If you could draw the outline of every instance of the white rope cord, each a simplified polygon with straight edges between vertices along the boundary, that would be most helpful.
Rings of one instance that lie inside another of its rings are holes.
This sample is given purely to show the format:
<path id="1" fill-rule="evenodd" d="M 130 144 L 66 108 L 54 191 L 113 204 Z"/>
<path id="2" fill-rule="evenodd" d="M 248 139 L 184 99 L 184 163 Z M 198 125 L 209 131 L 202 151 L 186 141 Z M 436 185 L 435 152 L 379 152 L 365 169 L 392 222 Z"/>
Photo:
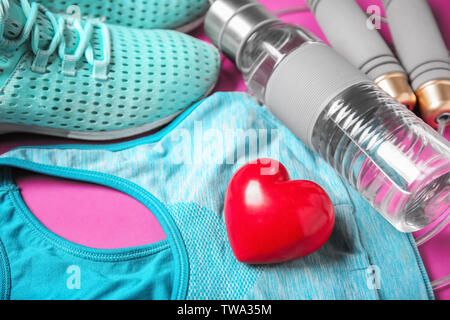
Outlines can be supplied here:
<path id="1" fill-rule="evenodd" d="M 445 288 L 450 285 L 450 275 L 447 276 L 439 280 L 436 280 L 431 283 L 433 290 L 437 291 Z"/>
<path id="2" fill-rule="evenodd" d="M 443 221 L 422 236 L 416 240 L 417 245 L 420 246 L 424 244 L 430 240 L 439 233 L 444 230 L 444 229 L 448 224 L 450 220 L 450 215 L 448 215 Z"/>

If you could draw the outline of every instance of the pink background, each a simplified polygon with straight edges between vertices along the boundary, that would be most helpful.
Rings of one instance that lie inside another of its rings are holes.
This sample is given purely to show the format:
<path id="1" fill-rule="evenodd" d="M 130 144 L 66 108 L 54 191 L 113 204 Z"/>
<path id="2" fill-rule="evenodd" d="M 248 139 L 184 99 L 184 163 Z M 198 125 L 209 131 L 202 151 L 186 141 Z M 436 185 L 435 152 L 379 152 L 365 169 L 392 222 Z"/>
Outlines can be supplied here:
<path id="1" fill-rule="evenodd" d="M 69 240 L 79 244 L 91 247 L 108 249 L 142 245 L 157 241 L 165 238 L 164 233 L 155 217 L 140 203 L 126 195 L 100 186 L 43 176 L 17 170 L 15 177 L 18 184 L 21 188 L 25 202 L 40 221 L 52 231 Z M 450 231 L 448 227 L 442 233 L 419 249 L 431 279 L 438 279 L 448 274 L 450 270 L 450 237 Z M 79 141 L 74 141 L 22 134 L 12 134 L 0 137 L 0 154 L 14 147 L 26 145 L 37 145 L 79 143 Z M 216 91 L 246 91 L 246 87 L 236 69 L 227 59 L 223 59 L 223 69 Z M 434 12 L 438 20 L 448 46 L 450 49 L 450 2 L 446 0 L 429 0 Z M 308 28 L 319 36 L 325 38 L 310 12 L 299 12 L 294 14 L 282 15 L 283 20 L 302 25 Z M 272 11 L 288 8 L 301 6 L 305 4 L 303 0 L 260 0 Z M 442 299 L 450 299 L 450 288 L 436 292 L 436 297 Z M 360 0 L 360 4 L 364 7 L 370 4 L 381 4 L 379 0 Z M 202 30 L 196 30 L 193 35 L 205 39 Z M 386 39 L 390 41 L 389 31 L 384 28 L 382 32 Z M 446 135 L 450 139 L 450 131 Z"/>

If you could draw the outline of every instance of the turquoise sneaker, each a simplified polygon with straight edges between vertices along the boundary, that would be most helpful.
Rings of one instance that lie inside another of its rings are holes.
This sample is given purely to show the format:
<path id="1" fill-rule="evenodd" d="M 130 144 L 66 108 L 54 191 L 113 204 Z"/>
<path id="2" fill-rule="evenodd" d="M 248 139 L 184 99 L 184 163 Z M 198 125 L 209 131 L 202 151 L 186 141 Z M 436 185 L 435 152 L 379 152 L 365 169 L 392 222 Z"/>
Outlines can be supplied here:
<path id="1" fill-rule="evenodd" d="M 107 24 L 114 24 L 142 29 L 175 29 L 181 32 L 188 32 L 200 25 L 209 6 L 209 0 L 110 0 L 106 1 L 90 0 L 42 0 L 39 2 L 54 12 L 63 13 L 74 15 L 85 15 L 90 18 L 105 19 Z"/>
<path id="2" fill-rule="evenodd" d="M 70 23 L 60 16 L 56 16 L 39 4 L 25 0 L 0 0 L 0 133 L 27 132 L 89 140 L 109 140 L 133 136 L 159 127 L 171 121 L 186 108 L 209 94 L 214 87 L 218 77 L 220 66 L 219 52 L 211 45 L 175 31 L 153 30 L 143 30 L 76 20 Z"/>

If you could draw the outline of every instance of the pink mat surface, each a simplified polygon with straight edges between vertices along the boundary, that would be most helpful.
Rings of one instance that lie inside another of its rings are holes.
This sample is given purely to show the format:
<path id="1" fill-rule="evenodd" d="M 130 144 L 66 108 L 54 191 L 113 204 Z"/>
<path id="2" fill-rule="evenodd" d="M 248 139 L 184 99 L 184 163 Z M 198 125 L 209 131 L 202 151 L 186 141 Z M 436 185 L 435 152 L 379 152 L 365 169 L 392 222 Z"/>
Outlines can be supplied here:
<path id="1" fill-rule="evenodd" d="M 16 171 L 15 178 L 22 191 L 24 199 L 30 209 L 45 226 L 57 234 L 73 242 L 90 247 L 108 249 L 142 245 L 157 241 L 165 238 L 165 234 L 155 217 L 143 205 L 132 198 L 117 191 L 94 185 L 49 177 L 22 171 Z M 446 276 L 450 270 L 450 231 L 448 227 L 443 232 L 419 249 L 428 272 L 432 280 Z M 27 145 L 46 145 L 80 143 L 79 141 L 73 141 L 21 134 L 10 134 L 0 138 L 0 154 L 5 152 L 15 147 Z M 224 58 L 221 76 L 216 91 L 247 91 L 246 87 L 241 77 L 231 62 Z M 447 42 L 450 49 L 450 2 L 446 0 L 429 0 Z M 324 40 L 324 36 L 310 12 L 300 12 L 281 16 L 285 21 L 296 23 L 308 28 Z M 260 0 L 272 11 L 305 5 L 303 0 Z M 450 299 L 450 288 L 436 292 L 436 297 L 440 299 Z M 370 4 L 381 4 L 379 0 L 360 0 L 360 4 L 364 7 Z M 390 43 L 389 31 L 384 27 L 382 33 Z M 205 40 L 202 30 L 197 30 L 194 35 Z M 447 132 L 447 138 L 450 138 L 450 132 Z"/>

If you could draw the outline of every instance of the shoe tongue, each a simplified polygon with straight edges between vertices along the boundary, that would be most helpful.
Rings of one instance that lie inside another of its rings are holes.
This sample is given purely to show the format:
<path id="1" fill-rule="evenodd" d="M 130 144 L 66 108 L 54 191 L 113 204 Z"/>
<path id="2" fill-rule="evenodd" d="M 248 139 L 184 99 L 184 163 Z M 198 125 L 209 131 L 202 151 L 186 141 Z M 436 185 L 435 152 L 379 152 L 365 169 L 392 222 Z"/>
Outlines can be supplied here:
<path id="1" fill-rule="evenodd" d="M 4 34 L 3 35 L 6 39 L 13 40 L 21 36 L 22 32 L 27 20 L 19 0 L 9 0 L 10 5 L 5 22 Z M 54 28 L 48 17 L 40 10 L 37 16 L 36 22 L 39 27 L 39 47 L 48 47 L 52 40 L 55 34 Z M 75 50 L 78 40 L 79 40 L 76 32 L 68 28 L 64 28 L 64 36 L 66 44 L 66 52 L 70 53 Z"/>
<path id="2" fill-rule="evenodd" d="M 23 28 L 26 21 L 26 17 L 18 1 L 16 0 L 9 0 L 10 6 L 5 24 L 4 37 L 8 39 L 12 40 L 20 36 Z"/>
<path id="3" fill-rule="evenodd" d="M 6 20 L 5 27 L 4 36 L 8 39 L 13 40 L 17 38 L 21 35 L 23 28 L 27 20 L 19 0 L 9 0 L 10 4 L 8 15 Z M 40 33 L 39 46 L 45 47 L 49 44 L 54 35 L 53 27 L 49 19 L 40 11 L 37 16 L 37 24 L 38 24 Z"/>

